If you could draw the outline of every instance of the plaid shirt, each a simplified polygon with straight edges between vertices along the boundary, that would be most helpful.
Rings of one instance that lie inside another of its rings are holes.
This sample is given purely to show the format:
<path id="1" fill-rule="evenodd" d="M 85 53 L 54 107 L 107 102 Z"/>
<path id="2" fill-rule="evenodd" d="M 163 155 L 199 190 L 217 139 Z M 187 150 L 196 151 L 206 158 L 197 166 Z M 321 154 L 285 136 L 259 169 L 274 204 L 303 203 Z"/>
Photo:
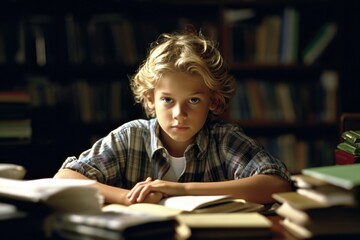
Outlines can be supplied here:
<path id="1" fill-rule="evenodd" d="M 159 126 L 156 119 L 149 120 L 135 120 L 122 125 L 94 144 L 91 149 L 85 151 L 78 157 L 68 157 L 60 168 L 68 168 L 76 171 L 90 178 L 109 185 L 130 189 L 139 181 L 143 181 L 149 176 L 155 179 L 161 179 L 169 168 L 168 152 L 163 146 L 159 137 Z M 207 122 L 197 135 L 195 141 L 185 150 L 186 165 L 185 170 L 178 182 L 209 182 L 230 180 L 243 178 L 259 174 L 274 174 L 290 181 L 290 175 L 284 163 L 270 155 L 254 140 L 245 135 L 239 125 L 217 122 Z"/>

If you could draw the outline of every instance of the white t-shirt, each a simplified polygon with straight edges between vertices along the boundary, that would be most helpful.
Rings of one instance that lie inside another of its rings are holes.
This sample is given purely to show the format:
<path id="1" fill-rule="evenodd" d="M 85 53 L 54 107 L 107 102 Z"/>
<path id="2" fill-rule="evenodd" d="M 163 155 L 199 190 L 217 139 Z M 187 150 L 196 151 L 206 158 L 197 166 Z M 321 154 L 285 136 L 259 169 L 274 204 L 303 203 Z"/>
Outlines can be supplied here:
<path id="1" fill-rule="evenodd" d="M 163 178 L 163 180 L 172 181 L 178 181 L 178 180 L 184 171 L 185 169 L 186 164 L 186 160 L 185 157 L 174 157 L 170 156 L 170 167 L 169 169 Z"/>

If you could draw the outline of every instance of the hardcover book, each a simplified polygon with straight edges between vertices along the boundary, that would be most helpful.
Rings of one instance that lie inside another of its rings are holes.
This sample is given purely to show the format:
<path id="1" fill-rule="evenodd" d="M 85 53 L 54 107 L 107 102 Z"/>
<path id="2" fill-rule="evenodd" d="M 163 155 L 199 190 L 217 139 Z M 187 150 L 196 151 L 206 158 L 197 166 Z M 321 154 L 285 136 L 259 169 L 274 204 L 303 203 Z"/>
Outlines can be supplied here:
<path id="1" fill-rule="evenodd" d="M 360 163 L 360 155 L 354 155 L 345 151 L 339 149 L 335 149 L 335 160 L 337 165 L 345 165 L 349 164 Z"/>
<path id="2" fill-rule="evenodd" d="M 326 206 L 333 206 L 342 205 L 353 206 L 357 204 L 357 196 L 358 192 L 357 189 L 353 189 L 349 190 L 332 184 L 328 182 L 318 178 L 310 176 L 298 174 L 291 177 L 294 183 L 297 188 L 296 192 Z"/>
<path id="3" fill-rule="evenodd" d="M 323 186 L 311 189 L 307 188 L 301 188 L 297 189 L 298 193 L 319 202 L 324 204 L 328 206 L 334 206 L 341 205 L 354 206 L 357 204 L 356 195 L 357 197 L 356 191 L 353 191 L 347 190 L 343 188 L 334 186 L 335 185 L 325 185 Z"/>
<path id="4" fill-rule="evenodd" d="M 246 238 L 259 237 L 268 237 L 272 234 L 271 230 L 272 222 L 264 216 L 257 212 L 251 212 L 245 213 L 208 213 L 200 214 L 196 213 L 184 214 L 177 216 L 179 222 L 189 227 L 191 231 L 191 239 L 237 239 L 242 237 Z"/>
<path id="5" fill-rule="evenodd" d="M 314 177 L 325 181 L 336 186 L 344 188 L 350 190 L 356 187 L 360 186 L 360 164 L 342 165 L 334 165 L 319 167 L 307 168 L 302 170 L 302 174 Z"/>
<path id="6" fill-rule="evenodd" d="M 190 239 L 232 239 L 242 237 L 265 237 L 271 234 L 270 230 L 272 225 L 271 221 L 258 212 L 263 208 L 261 204 L 247 202 L 239 199 L 239 207 L 233 208 L 234 205 L 230 204 L 227 210 L 227 204 L 235 200 L 230 198 L 226 195 L 219 196 L 176 196 L 168 198 L 172 200 L 170 206 L 168 201 L 163 201 L 158 204 L 142 203 L 133 204 L 129 206 L 117 204 L 111 204 L 103 207 L 103 211 L 108 212 L 115 212 L 133 214 L 148 214 L 177 219 L 181 227 L 178 230 L 178 235 L 187 237 L 190 233 Z M 217 202 L 218 206 L 213 204 Z"/>
<path id="7" fill-rule="evenodd" d="M 290 202 L 284 202 L 276 209 L 276 213 L 284 218 L 290 219 L 291 221 L 301 225 L 306 226 L 312 225 L 315 223 L 320 224 L 333 225 L 338 223 L 333 221 L 332 217 L 335 216 L 348 224 L 355 221 L 360 222 L 360 210 L 359 208 L 344 206 L 322 207 L 306 207 L 306 205 L 296 207 Z"/>
<path id="8" fill-rule="evenodd" d="M 337 24 L 333 23 L 328 23 L 323 26 L 320 30 L 308 44 L 305 48 L 302 55 L 304 64 L 309 64 L 309 65 L 314 63 L 321 55 L 325 50 L 326 48 L 336 36 L 338 29 L 338 28 Z"/>
<path id="9" fill-rule="evenodd" d="M 358 148 L 351 144 L 345 141 L 343 142 L 342 142 L 337 145 L 337 149 L 339 149 L 343 151 L 347 152 L 353 155 L 360 156 L 360 148 Z"/>
<path id="10" fill-rule="evenodd" d="M 311 225 L 305 226 L 296 223 L 287 218 L 279 222 L 287 230 L 291 233 L 296 237 L 300 239 L 318 238 L 323 239 L 334 239 L 335 235 L 337 238 L 336 239 L 349 239 L 349 236 L 359 236 L 360 232 L 359 226 L 360 222 L 358 221 L 351 224 L 347 224 L 338 220 L 339 224 L 334 224 L 334 221 L 332 221 L 332 225 L 315 223 Z"/>
<path id="11" fill-rule="evenodd" d="M 112 240 L 156 239 L 175 239 L 177 221 L 173 218 L 162 217 L 157 215 L 113 212 L 99 212 L 101 213 L 61 214 L 55 215 L 53 218 L 53 223 L 51 227 L 51 233 L 53 236 L 60 237 L 59 239 L 83 239 Z"/>
<path id="12" fill-rule="evenodd" d="M 349 143 L 355 147 L 358 148 L 360 148 L 360 131 L 358 130 L 351 130 L 343 132 L 341 136 L 343 140 Z"/>
<path id="13" fill-rule="evenodd" d="M 98 190 L 89 186 L 95 182 L 91 180 L 67 179 L 61 179 L 47 178 L 32 180 L 24 180 L 0 178 L 0 198 L 1 202 L 10 203 L 26 210 L 33 210 L 38 207 L 57 212 L 100 212 L 103 202 L 103 197 L 99 194 Z"/>
<path id="14" fill-rule="evenodd" d="M 306 238 L 329 236 L 337 235 L 338 236 L 344 235 L 345 237 L 354 234 L 359 234 L 360 230 L 358 227 L 360 223 L 360 209 L 356 206 L 343 206 L 339 205 L 335 206 L 330 206 L 324 203 L 320 202 L 296 192 L 285 192 L 273 194 L 273 198 L 282 204 L 275 210 L 278 215 L 284 218 L 280 222 L 286 230 L 301 239 Z"/>

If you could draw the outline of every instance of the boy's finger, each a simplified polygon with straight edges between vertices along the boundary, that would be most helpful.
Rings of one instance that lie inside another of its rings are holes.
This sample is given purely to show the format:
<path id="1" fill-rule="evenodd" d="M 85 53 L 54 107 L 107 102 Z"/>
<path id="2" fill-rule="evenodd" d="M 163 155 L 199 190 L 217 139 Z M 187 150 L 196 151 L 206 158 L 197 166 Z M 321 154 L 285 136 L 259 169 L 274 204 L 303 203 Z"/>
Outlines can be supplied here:
<path id="1" fill-rule="evenodd" d="M 145 181 L 139 182 L 128 192 L 126 196 L 127 196 L 128 199 L 132 198 L 130 197 L 133 196 L 135 191 L 137 190 L 135 189 L 142 188 L 143 185 L 148 182 L 152 181 L 152 178 L 151 177 L 147 177 Z"/>
<path id="2" fill-rule="evenodd" d="M 138 195 L 137 199 L 136 200 L 137 202 L 141 202 L 147 197 L 150 192 L 151 192 L 150 187 L 151 186 L 147 185 L 146 186 L 142 188 Z"/>

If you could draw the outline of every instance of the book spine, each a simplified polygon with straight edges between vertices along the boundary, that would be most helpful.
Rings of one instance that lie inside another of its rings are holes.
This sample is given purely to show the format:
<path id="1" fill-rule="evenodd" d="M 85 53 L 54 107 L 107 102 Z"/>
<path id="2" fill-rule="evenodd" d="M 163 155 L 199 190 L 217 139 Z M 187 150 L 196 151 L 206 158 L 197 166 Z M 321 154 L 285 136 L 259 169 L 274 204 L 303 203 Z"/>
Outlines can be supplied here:
<path id="1" fill-rule="evenodd" d="M 360 133 L 359 131 L 355 131 L 351 130 L 350 131 L 346 131 L 342 133 L 342 139 L 352 145 L 357 148 L 360 148 Z"/>
<path id="2" fill-rule="evenodd" d="M 352 154 L 355 155 L 360 156 L 360 148 L 356 148 L 356 147 L 352 145 L 347 142 L 342 142 L 338 144 L 337 147 L 339 149 Z"/>
<path id="3" fill-rule="evenodd" d="M 314 63 L 324 51 L 336 35 L 337 31 L 337 25 L 333 23 L 329 23 L 325 25 L 324 25 L 317 35 L 313 38 L 305 49 L 303 53 L 303 59 L 304 63 L 309 65 Z"/>
<path id="4" fill-rule="evenodd" d="M 336 165 L 342 165 L 353 164 L 360 161 L 360 156 L 358 157 L 342 150 L 338 149 L 336 149 L 335 152 L 335 157 Z"/>
<path id="5" fill-rule="evenodd" d="M 281 33 L 280 59 L 280 62 L 286 64 L 292 64 L 297 62 L 298 48 L 299 21 L 299 14 L 297 10 L 293 8 L 284 9 Z"/>

